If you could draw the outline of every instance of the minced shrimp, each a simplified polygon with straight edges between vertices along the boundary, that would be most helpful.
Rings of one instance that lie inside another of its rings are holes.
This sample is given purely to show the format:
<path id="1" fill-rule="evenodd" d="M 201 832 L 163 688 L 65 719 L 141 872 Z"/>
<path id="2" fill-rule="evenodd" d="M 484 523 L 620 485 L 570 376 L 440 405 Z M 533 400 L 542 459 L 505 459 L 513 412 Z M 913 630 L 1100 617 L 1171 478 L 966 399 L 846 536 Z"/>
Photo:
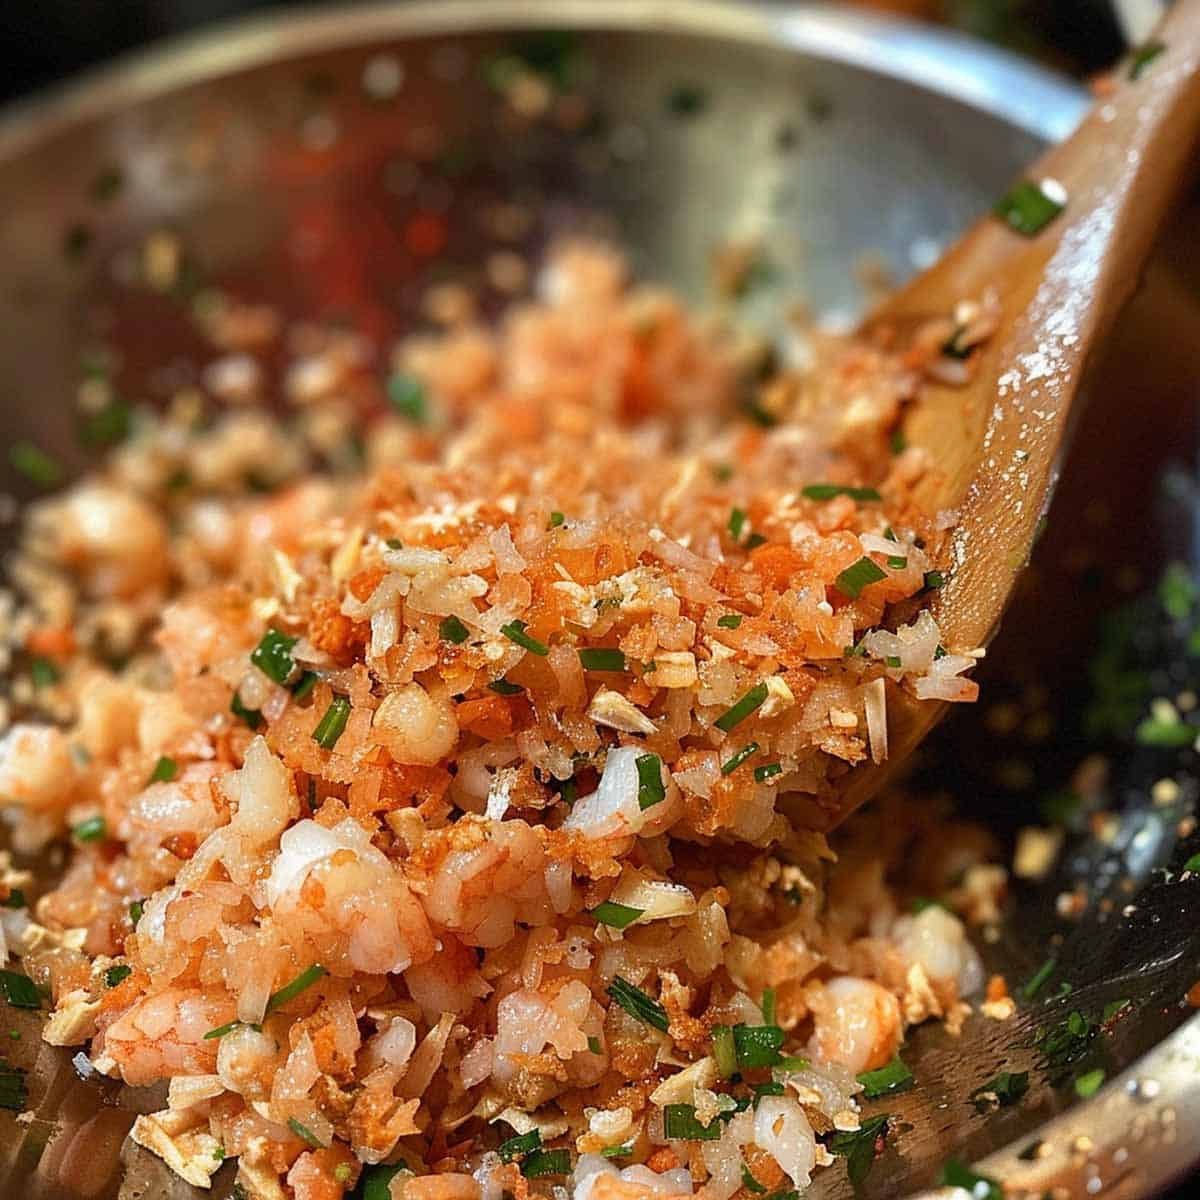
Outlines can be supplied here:
<path id="1" fill-rule="evenodd" d="M 941 907 L 901 916 L 886 870 L 903 855 L 901 820 L 843 863 L 797 812 L 817 812 L 849 768 L 886 757 L 889 697 L 974 700 L 971 647 L 946 645 L 925 603 L 946 549 L 946 521 L 915 500 L 931 462 L 892 435 L 942 345 L 927 338 L 920 353 L 814 333 L 811 367 L 772 373 L 746 337 L 628 279 L 617 255 L 580 244 L 554 257 L 538 294 L 486 330 L 456 303 L 446 333 L 401 343 L 388 360 L 358 334 L 300 325 L 227 297 L 200 321 L 214 351 L 194 374 L 219 407 L 198 422 L 196 392 L 140 419 L 109 464 L 31 510 L 16 575 L 31 584 L 14 629 L 19 663 L 41 661 L 42 686 L 0 742 L 0 789 L 17 846 L 33 850 L 73 830 L 71 862 L 20 927 L 43 929 L 23 963 L 57 1003 L 55 1039 L 82 1042 L 95 1070 L 138 1086 L 170 1079 L 169 1108 L 140 1118 L 134 1136 L 191 1180 L 208 1181 L 220 1150 L 251 1199 L 339 1200 L 364 1178 L 406 1200 L 495 1200 L 571 1187 L 578 1200 L 745 1193 L 802 1190 L 829 1159 L 825 1134 L 857 1123 L 859 1075 L 893 1059 L 910 1025 L 931 1015 L 957 1021 L 984 978 L 961 921 Z"/>

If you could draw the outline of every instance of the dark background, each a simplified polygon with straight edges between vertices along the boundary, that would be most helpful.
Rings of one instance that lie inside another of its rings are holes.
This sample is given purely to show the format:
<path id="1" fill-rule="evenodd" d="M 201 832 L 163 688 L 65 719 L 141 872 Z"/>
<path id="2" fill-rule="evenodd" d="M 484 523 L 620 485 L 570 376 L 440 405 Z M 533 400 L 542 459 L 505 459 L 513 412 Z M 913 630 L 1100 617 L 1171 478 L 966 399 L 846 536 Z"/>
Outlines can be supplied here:
<path id="1" fill-rule="evenodd" d="M 0 100 L 13 99 L 68 77 L 82 69 L 158 39 L 240 15 L 285 7 L 313 7 L 313 0 L 0 0 Z M 1104 70 L 1124 49 L 1119 27 L 1109 0 L 876 0 L 866 5 L 945 22 L 1043 61 L 1081 77 Z M 1179 1187 L 1170 1200 L 1188 1200 L 1200 1194 L 1200 1180 Z M 424 0 L 428 3 L 447 3 L 451 0 Z"/>

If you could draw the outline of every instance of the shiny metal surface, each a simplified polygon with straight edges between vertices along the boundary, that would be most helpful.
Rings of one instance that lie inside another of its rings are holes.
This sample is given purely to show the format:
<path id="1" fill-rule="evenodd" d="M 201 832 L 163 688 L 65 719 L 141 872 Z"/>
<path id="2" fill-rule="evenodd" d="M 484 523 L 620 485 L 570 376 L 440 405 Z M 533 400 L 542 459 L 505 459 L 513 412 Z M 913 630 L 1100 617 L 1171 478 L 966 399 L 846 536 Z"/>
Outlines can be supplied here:
<path id="1" fill-rule="evenodd" d="M 421 323 L 418 299 L 427 283 L 451 275 L 481 283 L 492 307 L 503 298 L 484 278 L 488 255 L 508 248 L 532 255 L 564 228 L 612 231 L 630 246 L 637 269 L 704 298 L 711 251 L 728 238 L 757 239 L 770 250 L 771 280 L 745 307 L 745 318 L 765 324 L 792 300 L 848 315 L 860 309 L 864 291 L 850 263 L 869 252 L 900 278 L 921 265 L 983 208 L 1044 142 L 1071 130 L 1085 103 L 1073 86 L 962 38 L 849 13 L 681 0 L 442 0 L 437 4 L 376 4 L 245 23 L 153 52 L 11 111 L 0 123 L 0 257 L 0 396 L 7 438 L 30 436 L 83 468 L 70 415 L 81 355 L 101 337 L 121 347 L 120 388 L 133 398 L 155 400 L 187 376 L 199 348 L 187 307 L 209 285 L 276 304 L 288 315 L 342 316 L 385 338 Z M 986 1117 L 968 1103 L 969 1092 L 1004 1066 L 1035 1065 L 1034 1030 L 1065 1012 L 1058 1000 L 1004 1023 L 973 1021 L 959 1043 L 921 1029 L 909 1050 L 919 1086 L 887 1107 L 909 1126 L 894 1139 L 864 1188 L 869 1197 L 907 1196 L 932 1183 L 947 1156 L 981 1161 L 1017 1195 L 1147 1197 L 1200 1154 L 1200 1029 L 1175 1003 L 1198 956 L 1178 918 L 1149 933 L 1069 935 L 1063 955 L 1080 994 L 1101 1004 L 1127 991 L 1147 1000 L 1148 1014 L 1113 1040 L 1112 1083 L 1090 1102 L 1078 1103 L 1040 1079 L 1023 1105 Z M 1054 511 L 1079 511 L 1099 485 L 1128 518 L 1104 537 L 1147 572 L 1163 559 L 1143 486 L 1192 435 L 1188 382 L 1200 368 L 1197 265 L 1177 250 L 1156 263 L 1105 374 L 1121 379 L 1154 353 L 1155 377 L 1136 376 L 1143 409 L 1135 438 L 1119 401 L 1098 394 Z M 0 1195 L 160 1197 L 193 1194 L 153 1159 L 121 1141 L 134 1112 L 156 1108 L 158 1097 L 76 1080 L 65 1053 L 41 1046 L 28 1028 L 6 1056 L 30 1071 L 32 1122 L 0 1114 Z M 582 92 L 596 100 L 597 120 L 511 122 L 488 89 L 485 67 L 523 31 L 549 27 L 578 30 Z M 1067 679 L 1089 633 L 1083 612 L 1099 609 L 1035 566 L 1029 593 L 1014 611 L 989 671 L 995 688 L 1020 687 L 1037 648 L 1040 678 Z M 981 815 L 1013 824 L 1012 797 L 970 772 L 1003 748 L 975 722 L 956 722 L 941 739 L 948 777 Z M 1016 896 L 1016 914 L 988 962 L 1016 984 L 1044 957 L 1055 885 Z M 187 294 L 153 298 L 120 284 L 143 237 L 164 227 L 180 235 L 189 266 Z M 364 92 L 363 71 L 374 60 L 399 65 L 403 85 L 384 100 Z M 535 215 L 528 227 L 484 227 L 480 215 L 510 201 Z M 447 224 L 444 253 L 414 248 L 414 224 L 432 216 Z M 673 111 L 668 97 L 682 85 L 702 85 L 707 103 L 690 115 Z M 824 1174 L 809 1195 L 833 1198 L 852 1194 L 841 1168 Z M 1113 472 L 1111 462 L 1132 442 L 1139 446 L 1137 472 Z M 1073 522 L 1046 537 L 1046 553 L 1065 555 Z M 107 199 L 95 184 L 117 166 L 125 183 Z M 1041 632 L 1057 623 L 1074 631 L 1045 645 Z M 1019 1157 L 1036 1137 L 1046 1146 L 1035 1162 Z M 217 1195 L 227 1194 L 233 1172 L 217 1175 Z M 1149 889 L 1155 858 L 1137 876 Z"/>

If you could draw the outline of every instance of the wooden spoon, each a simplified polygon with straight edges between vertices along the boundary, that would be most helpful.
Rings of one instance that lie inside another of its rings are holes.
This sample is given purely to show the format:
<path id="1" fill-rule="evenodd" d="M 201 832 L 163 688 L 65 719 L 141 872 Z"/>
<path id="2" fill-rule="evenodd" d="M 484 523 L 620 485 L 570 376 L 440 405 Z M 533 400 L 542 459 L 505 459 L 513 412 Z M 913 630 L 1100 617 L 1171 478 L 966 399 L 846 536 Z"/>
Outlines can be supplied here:
<path id="1" fill-rule="evenodd" d="M 863 330 L 868 336 L 890 330 L 902 339 L 931 318 L 947 318 L 959 302 L 994 294 L 999 304 L 999 328 L 975 356 L 973 377 L 965 387 L 928 382 L 904 422 L 907 442 L 927 449 L 936 467 L 915 494 L 926 511 L 958 513 L 943 571 L 946 582 L 930 603 L 947 648 L 960 653 L 987 646 L 1030 553 L 1056 481 L 1070 418 L 1087 365 L 1133 292 L 1160 228 L 1187 181 L 1200 136 L 1200 0 L 1178 0 L 1153 41 L 1131 55 L 1075 134 L 1033 164 L 1024 179 L 1049 197 L 1066 198 L 1064 209 L 1035 234 L 1021 234 L 995 214 L 982 219 L 932 268 L 911 282 L 869 316 Z M 889 756 L 883 764 L 857 766 L 835 784 L 836 793 L 821 804 L 831 828 L 889 779 L 948 706 L 919 700 L 888 683 Z"/>

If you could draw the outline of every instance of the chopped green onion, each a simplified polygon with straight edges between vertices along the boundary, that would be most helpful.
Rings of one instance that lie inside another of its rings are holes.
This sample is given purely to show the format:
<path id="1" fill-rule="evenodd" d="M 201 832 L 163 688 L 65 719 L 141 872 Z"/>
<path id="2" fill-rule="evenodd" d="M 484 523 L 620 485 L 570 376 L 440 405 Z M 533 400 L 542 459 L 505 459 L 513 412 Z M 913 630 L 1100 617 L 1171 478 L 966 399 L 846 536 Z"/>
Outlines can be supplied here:
<path id="1" fill-rule="evenodd" d="M 127 439 L 132 429 L 132 411 L 127 401 L 115 395 L 109 402 L 95 412 L 85 415 L 79 427 L 78 434 L 79 440 L 84 446 L 94 448 L 114 445 Z"/>
<path id="2" fill-rule="evenodd" d="M 727 776 L 731 774 L 749 758 L 759 752 L 760 746 L 755 742 L 750 742 L 739 750 L 721 765 L 721 773 Z"/>
<path id="3" fill-rule="evenodd" d="M 911 1086 L 914 1078 L 908 1066 L 897 1056 L 886 1066 L 875 1070 L 862 1073 L 857 1076 L 859 1083 L 863 1086 L 865 1098 L 872 1099 L 905 1090 Z"/>
<path id="4" fill-rule="evenodd" d="M 1126 997 L 1108 1002 L 1102 1011 L 1101 1018 L 1101 1024 L 1107 1024 L 1114 1017 L 1123 1010 L 1131 1005 L 1132 1001 Z"/>
<path id="5" fill-rule="evenodd" d="M 776 994 L 775 989 L 769 987 L 764 989 L 760 1007 L 762 1012 L 764 1025 L 775 1025 L 776 999 Z"/>
<path id="6" fill-rule="evenodd" d="M 1074 1088 L 1079 1097 L 1086 1099 L 1094 1095 L 1101 1087 L 1105 1079 L 1105 1073 L 1103 1069 L 1097 1068 L 1076 1078 Z"/>
<path id="7" fill-rule="evenodd" d="M 908 561 L 906 557 L 900 556 L 887 556 L 886 563 L 889 569 L 896 570 L 903 570 L 907 568 Z"/>
<path id="8" fill-rule="evenodd" d="M 52 660 L 42 657 L 35 657 L 30 664 L 30 676 L 35 688 L 49 687 L 58 682 L 61 676 L 58 667 Z"/>
<path id="9" fill-rule="evenodd" d="M 525 632 L 527 626 L 525 622 L 520 620 L 515 620 L 501 627 L 500 633 L 514 643 L 537 656 L 546 657 L 549 653 L 548 647 Z"/>
<path id="10" fill-rule="evenodd" d="M 775 1080 L 771 1080 L 766 1082 L 752 1085 L 754 1096 L 756 1101 L 766 1096 L 786 1095 L 786 1090 L 783 1084 Z"/>
<path id="11" fill-rule="evenodd" d="M 719 1139 L 724 1127 L 721 1121 L 715 1118 L 706 1126 L 700 1123 L 696 1116 L 696 1110 L 692 1104 L 667 1104 L 663 1110 L 665 1137 L 671 1140 L 696 1140 L 707 1141 Z"/>
<path id="12" fill-rule="evenodd" d="M 754 777 L 756 782 L 760 783 L 764 783 L 777 776 L 783 773 L 782 763 L 774 762 L 758 766 L 754 768 Z"/>
<path id="13" fill-rule="evenodd" d="M 263 722 L 263 717 L 260 711 L 247 708 L 242 702 L 236 690 L 231 698 L 230 711 L 241 720 L 252 730 L 257 730 Z"/>
<path id="14" fill-rule="evenodd" d="M 662 779 L 662 769 L 660 757 L 654 754 L 645 754 L 637 757 L 635 762 L 638 778 L 638 800 L 640 809 L 644 811 L 663 801 L 666 795 L 665 788 Z"/>
<path id="15" fill-rule="evenodd" d="M 972 347 L 963 345 L 960 340 L 965 330 L 961 325 L 954 332 L 940 347 L 940 351 L 943 356 L 960 361 L 964 361 L 970 356 Z"/>
<path id="16" fill-rule="evenodd" d="M 788 1055 L 784 1055 L 779 1058 L 778 1062 L 774 1064 L 776 1069 L 783 1071 L 802 1071 L 807 1069 L 810 1065 L 810 1061 L 806 1058 L 802 1056 Z"/>
<path id="17" fill-rule="evenodd" d="M 289 1116 L 287 1122 L 289 1129 L 304 1142 L 314 1149 L 322 1149 L 326 1147 L 309 1128 L 293 1116 Z"/>
<path id="18" fill-rule="evenodd" d="M 135 928 L 143 915 L 144 907 L 144 902 L 140 900 L 135 900 L 129 906 L 129 915 L 131 923 Z"/>
<path id="19" fill-rule="evenodd" d="M 355 1193 L 357 1198 L 361 1192 L 360 1200 L 390 1200 L 390 1183 L 397 1174 L 408 1169 L 405 1161 L 390 1165 L 366 1166 L 360 1179 L 359 1187 Z"/>
<path id="20" fill-rule="evenodd" d="M 945 581 L 943 573 L 937 570 L 924 573 L 923 584 L 924 588 L 932 590 L 938 589 L 943 586 Z"/>
<path id="21" fill-rule="evenodd" d="M 1166 45 L 1161 41 L 1155 40 L 1146 43 L 1134 49 L 1130 57 L 1128 72 L 1128 77 L 1132 82 L 1140 79 L 1147 67 L 1165 51 Z"/>
<path id="22" fill-rule="evenodd" d="M 541 1137 L 540 1130 L 536 1127 L 525 1133 L 508 1139 L 499 1145 L 497 1152 L 502 1162 L 508 1163 L 541 1147 Z"/>
<path id="23" fill-rule="evenodd" d="M 334 1168 L 333 1175 L 334 1179 L 338 1182 L 343 1183 L 347 1182 L 350 1178 L 353 1170 L 349 1162 L 341 1162 Z M 220 1151 L 222 1159 L 224 1156 L 224 1150 Z"/>
<path id="24" fill-rule="evenodd" d="M 664 1007 L 643 991 L 630 983 L 620 976 L 616 976 L 607 989 L 608 995 L 629 1014 L 644 1023 L 663 1032 L 667 1032 L 669 1025 L 669 1019 Z"/>
<path id="25" fill-rule="evenodd" d="M 943 1166 L 939 1179 L 939 1186 L 962 1189 L 974 1200 L 1004 1200 L 1004 1187 L 993 1179 L 977 1173 L 957 1160 L 951 1159 Z"/>
<path id="26" fill-rule="evenodd" d="M 27 907 L 27 899 L 23 890 L 19 888 L 12 888 L 4 900 L 2 906 L 7 909 L 16 910 Z"/>
<path id="27" fill-rule="evenodd" d="M 269 996 L 265 1011 L 269 1013 L 277 1009 L 291 1000 L 314 984 L 327 973 L 325 968 L 319 964 L 313 964 L 289 983 Z"/>
<path id="28" fill-rule="evenodd" d="M 509 696 L 519 694 L 525 690 L 521 685 L 512 683 L 504 678 L 500 678 L 487 683 L 488 689 L 500 695 Z"/>
<path id="29" fill-rule="evenodd" d="M 565 518 L 564 514 L 560 511 L 555 510 L 550 513 L 547 529 L 551 529 L 560 527 L 564 524 Z"/>
<path id="30" fill-rule="evenodd" d="M 877 1143 L 880 1137 L 886 1137 L 890 1117 L 886 1114 L 880 1114 L 862 1121 L 860 1128 L 856 1131 L 834 1132 L 827 1143 L 827 1148 L 834 1154 L 846 1158 L 848 1176 L 853 1188 L 857 1192 L 874 1162 Z"/>
<path id="31" fill-rule="evenodd" d="M 244 1024 L 239 1020 L 235 1019 L 223 1025 L 214 1028 L 206 1032 L 203 1036 L 202 1040 L 219 1040 Z"/>
<path id="32" fill-rule="evenodd" d="M 603 1157 L 608 1158 L 615 1158 L 629 1156 L 633 1151 L 633 1143 L 629 1143 L 622 1145 L 603 1147 L 600 1152 Z"/>
<path id="33" fill-rule="evenodd" d="M 622 930 L 634 922 L 643 915 L 645 910 L 611 901 L 604 901 L 591 911 L 594 918 L 600 923 L 618 930 Z"/>
<path id="34" fill-rule="evenodd" d="M 723 1078 L 730 1079 L 737 1071 L 737 1062 L 736 1047 L 732 1028 L 727 1025 L 719 1024 L 712 1027 L 713 1055 L 719 1073 Z"/>
<path id="35" fill-rule="evenodd" d="M 314 671 L 305 671 L 291 691 L 296 702 L 300 702 L 310 694 L 320 679 Z"/>
<path id="36" fill-rule="evenodd" d="M 849 599 L 857 599 L 865 587 L 887 578 L 886 572 L 879 567 L 872 559 L 864 556 L 842 571 L 836 578 L 835 587 Z"/>
<path id="37" fill-rule="evenodd" d="M 746 550 L 752 550 L 767 543 L 767 538 L 761 534 L 757 533 L 751 533 L 745 540 L 743 545 Z"/>
<path id="38" fill-rule="evenodd" d="M 806 498 L 816 500 L 827 500 L 843 495 L 847 496 L 857 501 L 879 501 L 883 499 L 877 489 L 869 487 L 853 487 L 826 483 L 810 485 L 802 489 L 802 495 Z"/>
<path id="39" fill-rule="evenodd" d="M 742 614 L 727 614 L 718 618 L 717 623 L 718 627 L 725 628 L 733 630 L 739 628 L 743 620 Z"/>
<path id="40" fill-rule="evenodd" d="M 587 648 L 579 650 L 578 655 L 580 662 L 585 670 L 616 672 L 622 672 L 626 670 L 626 657 L 620 649 L 614 648 Z"/>
<path id="41" fill-rule="evenodd" d="M 907 438 L 904 432 L 901 428 L 897 428 L 892 432 L 890 440 L 890 448 L 893 455 L 898 455 L 908 448 Z"/>
<path id="42" fill-rule="evenodd" d="M 398 538 L 388 538 L 385 543 L 389 549 L 398 550 L 403 548 L 403 542 Z"/>
<path id="43" fill-rule="evenodd" d="M 527 1178 L 536 1178 L 569 1174 L 572 1168 L 569 1149 L 550 1150 L 539 1149 L 528 1155 L 521 1164 L 521 1174 Z"/>
<path id="44" fill-rule="evenodd" d="M 1183 865 L 1182 872 L 1187 873 L 1200 873 L 1200 852 L 1191 856 Z"/>
<path id="45" fill-rule="evenodd" d="M 897 656 L 886 656 L 884 660 L 885 666 L 890 669 L 900 669 L 902 665 L 902 660 Z"/>
<path id="46" fill-rule="evenodd" d="M 1009 1106 L 1015 1104 L 1025 1095 L 1029 1088 L 1029 1072 L 1005 1072 L 1000 1073 L 971 1093 L 971 1100 L 977 1104 L 986 1103 L 993 1098 L 1001 1106 Z"/>
<path id="47" fill-rule="evenodd" d="M 0 970 L 0 991 L 9 1005 L 13 1007 L 38 1010 L 41 1006 L 41 997 L 33 981 L 26 976 L 9 970 Z"/>
<path id="48" fill-rule="evenodd" d="M 103 840 L 106 835 L 106 820 L 101 814 L 86 819 L 73 827 L 72 833 L 77 841 L 87 843 Z"/>
<path id="49" fill-rule="evenodd" d="M 587 1041 L 589 1052 L 599 1055 L 603 1052 L 602 1044 L 599 1038 L 594 1036 L 588 1036 Z"/>
<path id="50" fill-rule="evenodd" d="M 1163 748 L 1179 748 L 1190 745 L 1200 734 L 1200 729 L 1180 720 L 1162 720 L 1155 717 L 1148 717 L 1140 722 L 1135 729 L 1135 738 L 1139 744 Z"/>
<path id="51" fill-rule="evenodd" d="M 745 512 L 737 506 L 731 509 L 727 527 L 732 538 L 736 542 L 740 541 L 741 535 L 744 528 L 747 517 Z"/>
<path id="52" fill-rule="evenodd" d="M 296 664 L 290 653 L 300 638 L 288 636 L 271 627 L 263 636 L 258 645 L 251 653 L 250 660 L 260 671 L 277 684 L 285 685 L 296 669 Z"/>
<path id="53" fill-rule="evenodd" d="M 458 617 L 451 615 L 444 618 L 439 624 L 439 634 L 442 640 L 457 645 L 464 643 L 469 637 L 469 630 Z"/>
<path id="54" fill-rule="evenodd" d="M 344 731 L 351 711 L 351 705 L 348 697 L 336 696 L 332 700 L 328 708 L 312 733 L 313 740 L 323 749 L 332 751 Z"/>
<path id="55" fill-rule="evenodd" d="M 20 1112 L 24 1110 L 28 1097 L 23 1070 L 12 1067 L 0 1059 L 0 1108 Z"/>
<path id="56" fill-rule="evenodd" d="M 157 761 L 150 777 L 150 783 L 173 781 L 176 776 L 178 768 L 174 759 L 167 756 L 161 756 Z"/>
<path id="57" fill-rule="evenodd" d="M 1051 957 L 1044 962 L 1030 979 L 1021 987 L 1021 995 L 1026 1000 L 1032 1000 L 1052 975 L 1057 966 L 1057 958 Z"/>
<path id="58" fill-rule="evenodd" d="M 762 1194 L 766 1192 L 767 1188 L 759 1182 L 752 1174 L 747 1166 L 743 1162 L 741 1170 L 742 1183 L 746 1190 L 754 1194 Z"/>
<path id="59" fill-rule="evenodd" d="M 11 465 L 33 483 L 44 488 L 52 488 L 62 481 L 64 472 L 59 462 L 29 441 L 18 441 L 9 448 L 9 460 Z"/>
<path id="60" fill-rule="evenodd" d="M 117 964 L 107 969 L 104 975 L 105 983 L 108 988 L 114 988 L 127 978 L 132 974 L 132 967 L 126 964 Z"/>
<path id="61" fill-rule="evenodd" d="M 939 908 L 947 912 L 951 911 L 946 904 L 936 898 L 924 897 L 918 897 L 913 899 L 910 909 L 913 915 L 918 915 L 930 908 Z"/>
<path id="62" fill-rule="evenodd" d="M 429 417 L 428 404 L 425 389 L 421 381 L 414 376 L 405 372 L 395 372 L 388 379 L 386 388 L 388 398 L 393 408 L 401 415 L 419 425 L 427 424 Z"/>
<path id="63" fill-rule="evenodd" d="M 1027 180 L 1020 181 L 996 203 L 993 212 L 1013 230 L 1027 237 L 1035 236 L 1054 220 L 1064 209 L 1066 201 L 1065 193 L 1057 181 L 1047 180 L 1040 184 Z"/>
<path id="64" fill-rule="evenodd" d="M 768 1024 L 753 1026 L 738 1024 L 733 1027 L 733 1035 L 738 1062 L 740 1066 L 750 1068 L 776 1066 L 781 1058 L 780 1052 L 784 1041 L 784 1031 L 778 1025 Z"/>
<path id="65" fill-rule="evenodd" d="M 747 691 L 736 703 L 717 718 L 714 724 L 724 732 L 729 733 L 757 710 L 767 700 L 768 688 L 766 682 L 760 682 Z"/>

